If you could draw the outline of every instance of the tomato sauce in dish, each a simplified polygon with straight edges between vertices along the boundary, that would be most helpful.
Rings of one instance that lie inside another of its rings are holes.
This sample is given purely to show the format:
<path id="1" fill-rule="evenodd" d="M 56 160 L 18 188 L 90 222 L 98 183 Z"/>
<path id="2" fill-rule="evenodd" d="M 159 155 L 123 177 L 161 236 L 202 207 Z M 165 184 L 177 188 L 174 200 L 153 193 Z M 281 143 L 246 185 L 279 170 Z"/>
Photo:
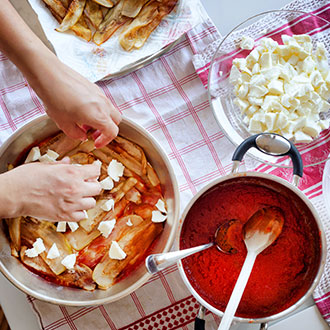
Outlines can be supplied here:
<path id="1" fill-rule="evenodd" d="M 282 209 L 285 217 L 282 232 L 276 241 L 258 256 L 237 311 L 236 316 L 247 318 L 261 318 L 276 314 L 288 308 L 300 299 L 310 287 L 318 271 L 321 255 L 321 241 L 319 231 L 312 213 L 301 199 L 291 191 L 280 184 L 264 178 L 244 177 L 238 177 L 220 183 L 203 194 L 194 204 L 189 211 L 184 221 L 180 238 L 180 250 L 214 241 L 214 233 L 219 225 L 231 219 L 239 219 L 242 225 L 257 211 L 266 206 L 276 206 Z M 238 251 L 231 255 L 220 252 L 215 246 L 186 258 L 182 260 L 183 268 L 188 280 L 196 292 L 208 303 L 219 310 L 224 311 L 238 277 L 246 255 L 246 249 L 242 234 L 233 236 L 236 238 L 235 247 Z"/>

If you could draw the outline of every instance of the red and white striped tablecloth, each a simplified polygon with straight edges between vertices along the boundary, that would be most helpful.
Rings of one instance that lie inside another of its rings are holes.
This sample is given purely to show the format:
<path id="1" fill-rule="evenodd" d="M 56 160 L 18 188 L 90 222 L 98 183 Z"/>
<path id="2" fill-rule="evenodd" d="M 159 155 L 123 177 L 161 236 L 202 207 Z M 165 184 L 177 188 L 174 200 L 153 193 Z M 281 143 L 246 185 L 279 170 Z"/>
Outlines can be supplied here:
<path id="1" fill-rule="evenodd" d="M 200 52 L 213 40 L 220 36 L 210 20 L 187 33 L 172 50 L 144 68 L 121 77 L 98 83 L 104 92 L 123 115 L 137 122 L 156 138 L 166 151 L 176 174 L 179 186 L 182 210 L 194 194 L 211 180 L 230 172 L 231 166 L 231 158 L 234 148 L 221 131 L 214 118 L 208 102 L 207 92 L 200 80 L 192 63 L 192 56 Z M 121 329 L 161 330 L 172 329 L 193 329 L 193 322 L 199 306 L 185 287 L 175 265 L 154 276 L 138 290 L 126 297 L 114 303 L 95 307 L 72 307 L 56 306 L 28 297 L 29 302 L 39 318 L 41 327 L 46 330 L 61 329 Z M 23 77 L 3 54 L 0 61 L 0 144 L 11 135 L 16 129 L 44 112 L 43 106 Z M 206 329 L 216 329 L 220 319 L 208 312 Z M 272 172 L 274 169 L 261 166 L 259 170 Z M 315 183 L 315 188 L 321 195 L 321 188 Z M 317 167 L 317 171 L 322 172 L 322 167 Z"/>

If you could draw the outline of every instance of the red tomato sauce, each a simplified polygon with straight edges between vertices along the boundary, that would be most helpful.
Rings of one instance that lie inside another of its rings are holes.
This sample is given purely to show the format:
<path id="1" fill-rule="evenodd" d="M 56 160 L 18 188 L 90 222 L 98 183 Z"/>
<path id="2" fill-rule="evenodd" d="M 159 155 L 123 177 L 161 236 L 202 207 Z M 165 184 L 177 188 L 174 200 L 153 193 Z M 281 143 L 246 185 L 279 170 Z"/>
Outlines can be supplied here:
<path id="1" fill-rule="evenodd" d="M 288 308 L 300 299 L 309 288 L 317 273 L 320 262 L 321 241 L 317 225 L 312 214 L 304 202 L 290 190 L 275 182 L 265 179 L 246 177 L 239 177 L 219 184 L 202 195 L 193 205 L 185 218 L 180 239 L 180 249 L 187 248 L 207 243 L 214 240 L 214 233 L 219 225 L 230 219 L 239 219 L 243 225 L 257 210 L 266 206 L 278 206 L 284 211 L 285 221 L 281 234 L 275 242 L 258 256 L 237 311 L 236 316 L 248 318 L 261 318 L 276 314 Z M 231 238 L 235 237 L 235 246 L 238 250 L 237 254 L 228 255 L 221 252 L 214 246 L 201 252 L 186 258 L 182 261 L 185 273 L 189 281 L 198 294 L 207 302 L 217 309 L 224 311 L 237 279 L 246 255 L 246 248 L 241 234 L 234 233 Z"/>

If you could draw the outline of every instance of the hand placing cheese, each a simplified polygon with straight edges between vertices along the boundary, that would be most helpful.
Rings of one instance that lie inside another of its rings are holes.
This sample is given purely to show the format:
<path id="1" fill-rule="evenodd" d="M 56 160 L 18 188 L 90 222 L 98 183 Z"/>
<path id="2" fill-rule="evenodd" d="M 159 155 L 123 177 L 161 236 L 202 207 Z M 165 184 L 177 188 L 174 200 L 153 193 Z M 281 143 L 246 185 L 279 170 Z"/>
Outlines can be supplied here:
<path id="1" fill-rule="evenodd" d="M 314 52 L 311 38 L 307 35 L 282 35 L 283 44 L 279 44 L 275 41 L 269 38 L 262 39 L 259 45 L 253 49 L 247 57 L 234 59 L 229 78 L 230 83 L 234 85 L 234 92 L 236 96 L 235 103 L 240 109 L 243 116 L 243 122 L 247 125 L 250 132 L 254 134 L 267 131 L 280 134 L 296 142 L 311 142 L 313 138 L 317 137 L 322 130 L 328 128 L 330 119 L 321 119 L 319 114 L 328 112 L 330 108 L 328 101 L 330 94 L 330 72 L 325 46 L 321 43 L 317 43 Z M 249 38 L 243 38 L 241 47 L 245 49 L 251 49 L 253 44 Z"/>
<path id="2" fill-rule="evenodd" d="M 67 157 L 62 160 L 49 163 L 39 162 L 30 163 L 22 165 L 2 174 L 0 178 L 1 187 L 6 187 L 5 193 L 0 196 L 0 215 L 4 217 L 16 217 L 21 215 L 37 217 L 38 219 L 54 221 L 59 221 L 57 230 L 61 232 L 66 232 L 66 224 L 60 223 L 67 221 L 72 232 L 78 227 L 70 222 L 75 221 L 79 221 L 86 218 L 86 210 L 94 207 L 97 201 L 92 197 L 99 194 L 101 190 L 100 184 L 97 180 L 100 174 L 100 166 L 96 164 L 92 164 L 81 166 L 76 166 L 69 164 L 70 160 Z"/>

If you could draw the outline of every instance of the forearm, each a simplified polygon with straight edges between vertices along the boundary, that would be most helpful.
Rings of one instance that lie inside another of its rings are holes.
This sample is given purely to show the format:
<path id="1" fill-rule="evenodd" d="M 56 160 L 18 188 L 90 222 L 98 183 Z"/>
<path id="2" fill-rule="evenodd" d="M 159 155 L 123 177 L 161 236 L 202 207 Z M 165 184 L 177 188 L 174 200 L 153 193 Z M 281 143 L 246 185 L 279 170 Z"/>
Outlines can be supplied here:
<path id="1" fill-rule="evenodd" d="M 37 86 L 42 78 L 42 75 L 47 75 L 50 69 L 54 66 L 54 62 L 59 62 L 57 58 L 42 42 L 27 25 L 12 6 L 8 0 L 1 0 L 0 20 L 1 24 L 0 35 L 0 49 L 20 70 L 27 79 L 31 85 Z"/>

